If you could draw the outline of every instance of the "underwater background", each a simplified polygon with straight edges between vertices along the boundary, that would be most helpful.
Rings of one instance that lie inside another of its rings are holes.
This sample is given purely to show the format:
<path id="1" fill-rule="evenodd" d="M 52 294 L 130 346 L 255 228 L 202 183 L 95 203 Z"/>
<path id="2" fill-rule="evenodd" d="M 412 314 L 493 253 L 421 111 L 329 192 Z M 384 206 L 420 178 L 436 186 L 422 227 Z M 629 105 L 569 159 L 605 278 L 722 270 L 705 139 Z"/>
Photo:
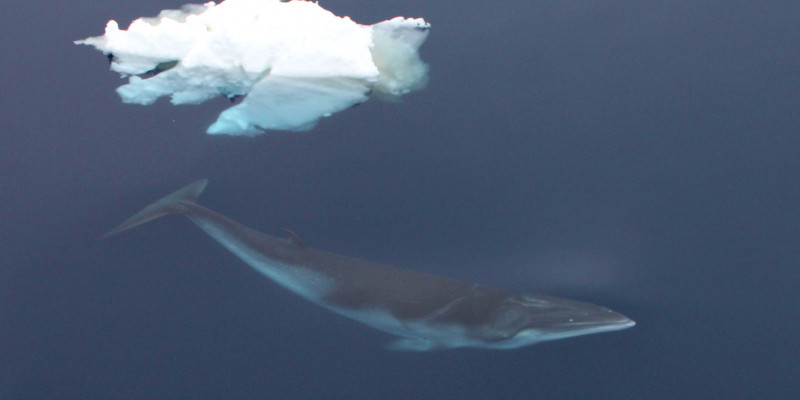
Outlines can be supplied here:
<path id="1" fill-rule="evenodd" d="M 486 2 L 323 0 L 321 6 L 366 25 L 399 15 L 426 18 L 433 28 L 420 53 L 431 68 L 429 85 L 396 103 L 372 101 L 323 119 L 311 132 L 272 132 L 252 138 L 205 135 L 205 129 L 229 103 L 223 98 L 197 106 L 172 106 L 164 99 L 149 107 L 122 104 L 114 90 L 122 82 L 97 52 L 71 41 L 100 34 L 109 18 L 125 27 L 131 20 L 183 5 L 181 0 L 56 1 L 8 3 L 0 14 L 1 52 L 0 129 L 0 399 L 556 399 L 795 398 L 800 392 L 800 209 L 800 3 L 791 1 L 584 1 Z M 261 277 L 183 218 L 166 218 L 102 242 L 97 237 L 152 201 L 199 178 L 211 179 L 201 203 L 264 233 L 279 235 L 282 227 L 296 231 L 310 247 L 530 293 L 543 293 L 601 304 L 630 316 L 638 325 L 623 331 L 555 341 L 510 351 L 458 350 L 423 353 L 392 352 L 382 348 L 392 337 L 316 307 Z"/>

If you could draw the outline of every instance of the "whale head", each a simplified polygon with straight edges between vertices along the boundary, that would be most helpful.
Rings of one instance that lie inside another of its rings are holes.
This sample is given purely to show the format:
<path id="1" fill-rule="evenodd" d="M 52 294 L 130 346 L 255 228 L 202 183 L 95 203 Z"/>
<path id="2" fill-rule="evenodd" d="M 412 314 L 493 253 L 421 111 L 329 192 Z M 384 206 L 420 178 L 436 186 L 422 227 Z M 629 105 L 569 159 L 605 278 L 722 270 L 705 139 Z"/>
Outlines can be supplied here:
<path id="1" fill-rule="evenodd" d="M 493 317 L 479 328 L 479 335 L 485 339 L 484 343 L 478 347 L 501 349 L 511 349 L 530 345 L 546 341 L 603 332 L 616 331 L 634 326 L 635 322 L 626 316 L 604 307 L 582 302 L 545 296 L 534 296 L 520 295 L 507 298 L 493 313 Z"/>

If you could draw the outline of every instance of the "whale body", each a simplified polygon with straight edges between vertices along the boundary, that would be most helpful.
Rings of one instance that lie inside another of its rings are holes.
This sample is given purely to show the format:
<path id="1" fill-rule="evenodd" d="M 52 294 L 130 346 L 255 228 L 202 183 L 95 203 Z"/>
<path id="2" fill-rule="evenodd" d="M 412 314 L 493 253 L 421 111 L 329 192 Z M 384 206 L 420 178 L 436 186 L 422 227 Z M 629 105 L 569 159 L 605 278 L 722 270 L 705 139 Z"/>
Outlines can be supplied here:
<path id="1" fill-rule="evenodd" d="M 423 351 L 464 347 L 496 349 L 511 349 L 551 340 L 623 329 L 636 325 L 630 318 L 604 307 L 583 302 L 541 295 L 521 294 L 485 285 L 403 269 L 309 248 L 293 232 L 285 231 L 288 237 L 280 238 L 263 234 L 196 203 L 197 199 L 207 184 L 207 180 L 199 180 L 157 201 L 136 214 L 103 236 L 108 237 L 167 214 L 183 214 L 214 239 L 254 269 L 295 294 L 336 313 L 397 336 L 387 349 Z"/>

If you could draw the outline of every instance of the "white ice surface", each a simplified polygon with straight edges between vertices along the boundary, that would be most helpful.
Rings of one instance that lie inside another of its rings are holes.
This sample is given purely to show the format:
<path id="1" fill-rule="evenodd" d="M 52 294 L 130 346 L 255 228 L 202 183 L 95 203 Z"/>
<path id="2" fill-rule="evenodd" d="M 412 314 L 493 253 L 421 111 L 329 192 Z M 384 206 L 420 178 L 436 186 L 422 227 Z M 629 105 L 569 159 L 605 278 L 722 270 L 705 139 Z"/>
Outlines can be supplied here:
<path id="1" fill-rule="evenodd" d="M 206 131 L 211 134 L 256 135 L 267 129 L 302 130 L 312 128 L 318 119 L 367 100 L 369 96 L 396 97 L 423 87 L 427 81 L 427 65 L 420 60 L 417 50 L 427 37 L 430 25 L 423 20 L 398 17 L 372 25 L 360 25 L 345 17 L 338 17 L 313 2 L 298 0 L 283 2 L 279 0 L 227 0 L 218 4 L 188 5 L 179 10 L 164 10 L 157 17 L 136 19 L 126 30 L 120 30 L 116 20 L 108 21 L 104 35 L 74 42 L 93 46 L 111 58 L 111 69 L 128 78 L 128 83 L 116 89 L 124 102 L 147 105 L 162 96 L 170 95 L 174 104 L 197 104 L 219 95 L 242 98 L 241 102 L 224 111 Z"/>

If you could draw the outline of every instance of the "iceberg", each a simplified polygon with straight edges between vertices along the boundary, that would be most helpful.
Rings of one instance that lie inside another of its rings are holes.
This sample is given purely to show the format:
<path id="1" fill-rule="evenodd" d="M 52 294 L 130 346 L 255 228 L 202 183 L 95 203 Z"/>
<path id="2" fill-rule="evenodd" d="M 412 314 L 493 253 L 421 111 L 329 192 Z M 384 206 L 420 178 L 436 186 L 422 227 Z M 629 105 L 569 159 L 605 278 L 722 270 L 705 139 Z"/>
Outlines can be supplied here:
<path id="1" fill-rule="evenodd" d="M 125 103 L 150 105 L 163 96 L 170 96 L 173 104 L 197 104 L 222 94 L 236 104 L 221 113 L 218 118 L 207 130 L 208 134 L 257 135 L 269 130 L 308 130 L 321 118 L 373 98 L 393 99 L 426 86 L 428 67 L 420 58 L 418 50 L 427 37 L 430 26 L 424 19 L 397 17 L 371 25 L 361 25 L 346 17 L 340 17 L 310 1 L 252 0 L 227 0 L 220 3 L 190 4 L 176 10 L 164 10 L 156 17 L 135 19 L 125 31 L 113 19 L 107 23 L 104 35 L 75 41 L 76 44 L 92 46 L 104 53 L 111 62 L 111 69 L 129 81 L 116 90 Z"/>

